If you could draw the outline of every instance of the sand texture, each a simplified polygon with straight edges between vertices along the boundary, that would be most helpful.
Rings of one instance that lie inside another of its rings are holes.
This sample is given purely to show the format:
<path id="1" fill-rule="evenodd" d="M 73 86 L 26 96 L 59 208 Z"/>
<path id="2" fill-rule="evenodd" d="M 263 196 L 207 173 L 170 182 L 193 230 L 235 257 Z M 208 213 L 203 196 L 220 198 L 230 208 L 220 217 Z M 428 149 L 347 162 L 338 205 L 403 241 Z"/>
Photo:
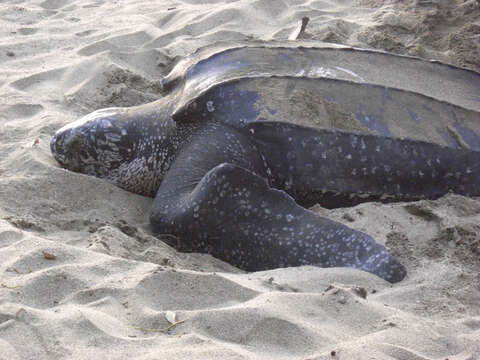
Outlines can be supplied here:
<path id="1" fill-rule="evenodd" d="M 48 141 L 59 127 L 101 107 L 138 105 L 160 98 L 162 90 L 161 80 L 179 60 L 203 46 L 222 41 L 287 40 L 305 15 L 311 20 L 300 38 L 375 49 L 439 60 L 480 71 L 480 8 L 475 0 L 398 1 L 362 0 L 241 0 L 237 1 L 203 0 L 154 1 L 150 0 L 5 0 L 0 2 L 0 360 L 89 359 L 330 359 L 480 360 L 480 200 L 451 194 L 434 201 L 391 204 L 367 203 L 351 208 L 328 210 L 315 205 L 314 211 L 368 233 L 391 250 L 407 268 L 408 277 L 394 286 L 368 273 L 350 269 L 290 268 L 247 274 L 207 255 L 179 253 L 149 233 L 148 214 L 152 199 L 128 193 L 100 179 L 65 171 L 53 160 Z"/>

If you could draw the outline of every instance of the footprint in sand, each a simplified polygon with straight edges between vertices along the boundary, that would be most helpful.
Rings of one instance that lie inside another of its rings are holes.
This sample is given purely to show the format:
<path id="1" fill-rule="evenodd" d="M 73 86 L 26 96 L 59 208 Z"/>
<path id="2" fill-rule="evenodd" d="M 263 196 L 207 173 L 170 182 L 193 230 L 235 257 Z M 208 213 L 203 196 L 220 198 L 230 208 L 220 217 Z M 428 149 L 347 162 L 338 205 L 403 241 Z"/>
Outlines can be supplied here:
<path id="1" fill-rule="evenodd" d="M 40 29 L 36 28 L 20 28 L 16 31 L 20 34 L 23 35 L 32 35 L 36 33 Z"/>
<path id="2" fill-rule="evenodd" d="M 76 36 L 81 37 L 85 37 L 90 35 L 98 31 L 94 29 L 92 30 L 88 30 L 81 32 L 75 33 Z"/>
<path id="3" fill-rule="evenodd" d="M 37 114 L 43 110 L 43 106 L 42 106 L 38 104 L 33 104 L 19 103 L 21 104 L 17 104 L 7 107 L 5 114 L 7 118 L 26 118 L 35 116 Z"/>
<path id="4" fill-rule="evenodd" d="M 0 230 L 0 247 L 3 247 L 8 246 L 20 240 L 24 237 L 24 235 L 21 231 L 13 230 L 6 230 L 4 231 Z"/>
<path id="5" fill-rule="evenodd" d="M 69 4 L 70 1 L 68 0 L 47 0 L 41 3 L 40 2 L 40 6 L 45 9 L 59 9 L 63 7 L 68 4 Z"/>
<path id="6" fill-rule="evenodd" d="M 82 6 L 84 8 L 93 8 L 102 6 L 105 3 L 102 1 L 96 1 L 94 2 L 93 2 L 89 4 Z"/>

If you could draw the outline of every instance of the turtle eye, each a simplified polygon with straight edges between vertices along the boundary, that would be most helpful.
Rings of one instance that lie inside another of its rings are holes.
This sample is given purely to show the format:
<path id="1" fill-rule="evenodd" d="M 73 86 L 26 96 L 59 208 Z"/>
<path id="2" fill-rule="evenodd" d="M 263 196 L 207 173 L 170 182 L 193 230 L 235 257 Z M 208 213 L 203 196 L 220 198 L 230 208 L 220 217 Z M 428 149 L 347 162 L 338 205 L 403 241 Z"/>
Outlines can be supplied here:
<path id="1" fill-rule="evenodd" d="M 65 143 L 65 153 L 72 153 L 72 154 L 76 153 L 80 153 L 82 150 L 82 146 L 83 142 L 82 137 L 80 134 L 73 134 Z"/>

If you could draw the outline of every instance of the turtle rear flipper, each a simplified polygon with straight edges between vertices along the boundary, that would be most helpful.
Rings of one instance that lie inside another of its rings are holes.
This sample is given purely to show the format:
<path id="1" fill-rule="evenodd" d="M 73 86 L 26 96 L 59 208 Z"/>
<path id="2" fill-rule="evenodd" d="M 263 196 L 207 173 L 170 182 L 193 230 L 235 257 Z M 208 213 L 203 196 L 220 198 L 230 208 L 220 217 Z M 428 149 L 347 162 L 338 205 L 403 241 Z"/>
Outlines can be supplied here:
<path id="1" fill-rule="evenodd" d="M 373 273 L 391 282 L 401 281 L 406 273 L 404 267 L 368 235 L 351 229 L 337 222 L 321 217 L 297 204 L 293 198 L 283 191 L 270 187 L 261 156 L 247 134 L 240 133 L 235 130 L 220 126 L 202 133 L 200 137 L 192 140 L 187 149 L 180 154 L 167 174 L 156 196 L 151 216 L 151 223 L 155 233 L 169 233 L 179 238 L 179 250 L 207 252 L 216 257 L 248 271 L 256 271 L 288 266 L 313 265 L 324 267 L 352 267 Z M 229 143 L 228 148 L 218 147 L 225 141 Z M 190 164 L 197 164 L 193 169 Z"/>

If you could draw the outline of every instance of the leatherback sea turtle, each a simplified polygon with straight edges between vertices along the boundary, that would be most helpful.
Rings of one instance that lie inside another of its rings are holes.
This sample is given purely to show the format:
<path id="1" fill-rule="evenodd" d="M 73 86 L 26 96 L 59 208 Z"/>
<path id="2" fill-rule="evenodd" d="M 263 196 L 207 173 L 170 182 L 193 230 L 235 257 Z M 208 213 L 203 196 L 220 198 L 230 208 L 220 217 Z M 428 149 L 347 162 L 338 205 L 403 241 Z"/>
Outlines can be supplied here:
<path id="1" fill-rule="evenodd" d="M 469 195 L 480 195 L 480 75 L 475 72 L 439 63 L 374 51 L 362 50 L 333 45 L 305 44 L 215 44 L 180 62 L 163 81 L 165 96 L 155 102 L 131 108 L 110 108 L 96 111 L 60 129 L 51 140 L 51 149 L 56 160 L 67 169 L 103 178 L 129 191 L 155 197 L 150 219 L 154 232 L 177 236 L 179 250 L 206 252 L 248 271 L 309 264 L 324 267 L 353 267 L 373 273 L 391 282 L 401 281 L 406 274 L 405 268 L 370 236 L 311 212 L 305 208 L 316 203 L 328 208 L 351 205 L 366 201 L 402 201 L 439 197 L 449 191 Z"/>

